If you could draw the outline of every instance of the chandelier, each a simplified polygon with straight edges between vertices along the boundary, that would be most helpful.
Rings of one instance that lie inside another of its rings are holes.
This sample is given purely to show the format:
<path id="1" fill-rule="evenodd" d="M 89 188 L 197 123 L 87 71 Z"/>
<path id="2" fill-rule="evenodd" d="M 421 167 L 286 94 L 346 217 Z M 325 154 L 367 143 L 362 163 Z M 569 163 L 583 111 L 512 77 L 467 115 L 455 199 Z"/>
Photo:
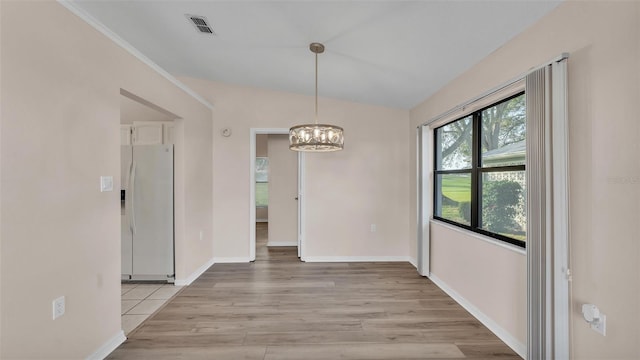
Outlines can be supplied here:
<path id="1" fill-rule="evenodd" d="M 315 124 L 309 124 L 297 125 L 290 128 L 289 134 L 290 144 L 289 148 L 294 151 L 317 152 L 325 152 L 342 150 L 344 145 L 343 128 L 334 125 L 318 124 L 318 55 L 324 52 L 324 45 L 319 43 L 310 43 L 310 49 L 315 55 Z"/>

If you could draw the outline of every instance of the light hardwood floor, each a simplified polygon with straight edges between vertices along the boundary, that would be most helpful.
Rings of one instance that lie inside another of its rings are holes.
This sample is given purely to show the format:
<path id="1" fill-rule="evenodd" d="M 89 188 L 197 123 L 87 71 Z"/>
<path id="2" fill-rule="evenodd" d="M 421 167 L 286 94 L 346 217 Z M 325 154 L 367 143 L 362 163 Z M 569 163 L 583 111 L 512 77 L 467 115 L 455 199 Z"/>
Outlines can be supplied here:
<path id="1" fill-rule="evenodd" d="M 110 359 L 333 359 L 520 359 L 516 354 L 460 306 L 427 279 L 419 276 L 409 263 L 300 263 L 296 255 L 296 248 L 266 249 L 266 227 L 258 226 L 256 262 L 248 264 L 216 264 L 129 335 L 129 339 L 110 355 Z"/>

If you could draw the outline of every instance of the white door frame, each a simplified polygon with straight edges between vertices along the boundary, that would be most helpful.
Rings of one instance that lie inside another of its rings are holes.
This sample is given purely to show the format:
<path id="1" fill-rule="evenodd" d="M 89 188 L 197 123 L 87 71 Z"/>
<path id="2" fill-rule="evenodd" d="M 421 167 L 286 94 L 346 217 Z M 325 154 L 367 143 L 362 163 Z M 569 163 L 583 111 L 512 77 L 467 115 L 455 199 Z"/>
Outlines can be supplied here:
<path id="1" fill-rule="evenodd" d="M 255 261 L 256 255 L 256 223 L 255 190 L 255 172 L 256 150 L 256 135 L 260 134 L 275 135 L 289 135 L 289 128 L 250 128 L 250 170 L 249 195 L 250 208 L 249 221 L 249 261 Z M 298 152 L 298 221 L 297 220 L 298 227 L 297 231 L 298 237 L 298 255 L 303 262 L 304 260 L 304 208 L 303 204 L 304 184 L 304 162 L 305 158 L 303 152 Z"/>

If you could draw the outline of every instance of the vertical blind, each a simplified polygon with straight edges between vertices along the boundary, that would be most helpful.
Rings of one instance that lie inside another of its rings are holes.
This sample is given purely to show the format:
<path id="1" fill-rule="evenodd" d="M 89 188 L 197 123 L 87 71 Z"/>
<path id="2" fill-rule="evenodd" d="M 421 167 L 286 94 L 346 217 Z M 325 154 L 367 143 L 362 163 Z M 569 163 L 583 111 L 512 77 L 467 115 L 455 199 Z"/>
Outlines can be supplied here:
<path id="1" fill-rule="evenodd" d="M 526 180 L 528 188 L 527 197 L 527 233 L 530 239 L 527 250 L 528 292 L 528 359 L 546 359 L 546 347 L 549 342 L 545 334 L 548 310 L 547 305 L 547 290 L 546 286 L 548 237 L 546 233 L 547 225 L 547 163 L 548 146 L 546 134 L 549 128 L 548 106 L 549 102 L 547 98 L 549 93 L 546 89 L 548 72 L 546 66 L 527 75 L 525 92 L 526 100 L 527 135 L 526 166 Z"/>

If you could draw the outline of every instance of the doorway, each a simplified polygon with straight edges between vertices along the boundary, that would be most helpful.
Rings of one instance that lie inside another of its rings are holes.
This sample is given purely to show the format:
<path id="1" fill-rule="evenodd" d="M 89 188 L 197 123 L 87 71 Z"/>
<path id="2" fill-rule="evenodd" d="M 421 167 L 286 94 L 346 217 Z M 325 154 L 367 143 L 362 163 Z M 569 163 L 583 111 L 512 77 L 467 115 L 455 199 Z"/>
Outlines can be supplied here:
<path id="1" fill-rule="evenodd" d="M 302 210 L 303 212 L 303 170 L 304 154 L 292 152 L 288 147 L 288 129 L 251 129 L 250 154 L 250 244 L 250 261 L 263 260 L 274 261 L 283 260 L 294 255 L 304 261 Z"/>
<path id="2" fill-rule="evenodd" d="M 176 141 L 176 121 L 179 117 L 124 90 L 121 90 L 120 102 L 121 214 L 121 326 L 125 334 L 129 334 L 182 288 L 174 285 L 175 276 L 174 175 L 174 145 Z"/>

